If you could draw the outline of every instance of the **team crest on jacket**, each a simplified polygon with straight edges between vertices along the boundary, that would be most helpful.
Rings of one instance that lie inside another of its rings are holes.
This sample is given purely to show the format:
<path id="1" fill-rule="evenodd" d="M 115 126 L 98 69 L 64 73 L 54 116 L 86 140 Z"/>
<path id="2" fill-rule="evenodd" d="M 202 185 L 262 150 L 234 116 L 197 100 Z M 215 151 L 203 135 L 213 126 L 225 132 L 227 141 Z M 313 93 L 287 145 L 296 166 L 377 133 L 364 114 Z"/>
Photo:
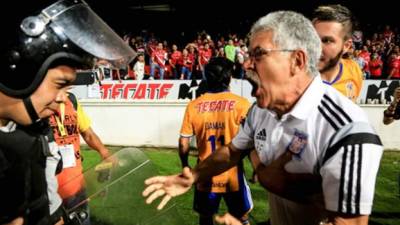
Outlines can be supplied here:
<path id="1" fill-rule="evenodd" d="M 295 129 L 293 138 L 292 139 L 287 147 L 287 150 L 291 152 L 296 156 L 301 159 L 301 155 L 307 144 L 308 140 L 308 135 L 305 133 L 296 129 Z"/>

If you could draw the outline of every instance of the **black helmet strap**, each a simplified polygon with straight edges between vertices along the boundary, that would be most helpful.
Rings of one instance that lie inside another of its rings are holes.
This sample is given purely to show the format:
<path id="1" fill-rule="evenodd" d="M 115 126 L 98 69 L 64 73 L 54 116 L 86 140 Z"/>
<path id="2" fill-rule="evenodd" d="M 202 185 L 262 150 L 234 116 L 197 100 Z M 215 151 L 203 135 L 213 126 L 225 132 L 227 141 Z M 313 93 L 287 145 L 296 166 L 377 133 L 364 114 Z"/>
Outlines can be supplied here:
<path id="1" fill-rule="evenodd" d="M 27 97 L 23 99 L 23 102 L 25 107 L 32 122 L 33 123 L 37 122 L 39 119 L 39 117 L 35 109 L 34 108 L 30 97 Z"/>

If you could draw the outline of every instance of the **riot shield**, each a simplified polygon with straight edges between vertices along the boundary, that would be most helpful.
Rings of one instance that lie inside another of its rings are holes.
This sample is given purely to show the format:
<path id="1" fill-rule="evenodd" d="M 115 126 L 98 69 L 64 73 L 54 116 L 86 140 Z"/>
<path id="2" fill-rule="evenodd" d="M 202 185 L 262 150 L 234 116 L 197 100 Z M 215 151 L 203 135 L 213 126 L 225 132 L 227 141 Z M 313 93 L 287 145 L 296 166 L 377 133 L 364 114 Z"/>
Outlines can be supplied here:
<path id="1" fill-rule="evenodd" d="M 124 148 L 112 155 L 117 163 L 111 163 L 107 161 L 103 161 L 94 167 L 87 170 L 83 173 L 85 184 L 85 200 L 79 202 L 70 208 L 66 209 L 68 217 L 76 222 L 71 223 L 76 225 L 77 221 L 84 220 L 88 215 L 91 225 L 158 225 L 162 224 L 169 225 L 180 225 L 184 224 L 183 220 L 176 208 L 176 203 L 169 204 L 167 208 L 160 211 L 153 205 L 147 205 L 141 193 L 144 189 L 144 180 L 157 174 L 155 167 L 143 152 L 135 148 Z M 82 210 L 82 205 L 88 205 L 89 210 Z"/>

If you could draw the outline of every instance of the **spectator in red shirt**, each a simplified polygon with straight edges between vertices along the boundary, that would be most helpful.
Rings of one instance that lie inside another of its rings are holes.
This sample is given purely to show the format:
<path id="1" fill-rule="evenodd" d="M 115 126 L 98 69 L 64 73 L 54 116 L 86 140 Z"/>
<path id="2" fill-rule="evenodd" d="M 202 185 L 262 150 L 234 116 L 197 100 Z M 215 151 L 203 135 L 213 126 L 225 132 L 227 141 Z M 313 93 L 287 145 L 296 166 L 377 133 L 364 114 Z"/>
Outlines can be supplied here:
<path id="1" fill-rule="evenodd" d="M 196 77 L 198 70 L 198 60 L 197 62 L 198 56 L 197 46 L 192 43 L 187 46 L 188 52 L 188 56 L 192 64 L 190 70 L 191 68 L 191 76 L 186 79 L 191 79 L 194 73 L 195 77 Z"/>
<path id="2" fill-rule="evenodd" d="M 382 73 L 382 71 L 383 63 L 378 54 L 379 53 L 373 53 L 372 56 L 371 60 L 368 66 L 369 66 L 370 76 L 371 79 L 381 79 Z"/>
<path id="3" fill-rule="evenodd" d="M 194 58 L 189 56 L 189 53 L 187 49 L 185 48 L 182 52 L 182 56 L 180 60 L 179 59 L 179 64 L 182 66 L 180 79 L 182 80 L 186 78 L 187 79 L 191 79 L 192 73 L 192 67 Z"/>
<path id="4" fill-rule="evenodd" d="M 392 52 L 390 59 L 389 57 L 389 72 L 388 79 L 399 79 L 400 77 L 400 57 L 398 48 Z"/>
<path id="5" fill-rule="evenodd" d="M 154 77 L 155 69 L 158 69 L 159 71 L 160 80 L 163 80 L 165 69 L 165 63 L 167 58 L 167 54 L 165 50 L 163 49 L 163 45 L 160 41 L 160 43 L 158 43 L 157 48 L 153 51 L 151 55 L 150 74 L 150 79 L 152 79 L 153 81 Z"/>
<path id="6" fill-rule="evenodd" d="M 174 79 L 178 79 L 178 77 L 180 74 L 181 70 L 181 66 L 178 62 L 182 56 L 182 52 L 178 50 L 178 48 L 176 44 L 173 44 L 172 47 L 172 52 L 170 56 L 169 63 L 171 67 L 172 71 L 172 76 L 173 74 Z"/>
<path id="7" fill-rule="evenodd" d="M 360 57 L 361 57 L 365 59 L 365 61 L 369 62 L 370 60 L 370 53 L 367 46 L 365 45 L 364 45 L 360 53 Z"/>
<path id="8" fill-rule="evenodd" d="M 370 55 L 372 54 L 369 51 L 367 46 L 365 45 L 364 45 L 359 55 L 359 56 L 363 58 L 366 64 L 367 65 L 363 68 L 362 68 L 364 73 L 366 74 L 366 77 L 369 77 L 370 72 L 369 70 L 369 66 L 368 66 L 371 59 Z"/>
<path id="9" fill-rule="evenodd" d="M 203 49 L 199 50 L 199 54 L 198 59 L 199 63 L 199 67 L 202 74 L 202 79 L 205 80 L 206 80 L 204 70 L 205 65 L 208 64 L 209 61 L 212 56 L 212 50 L 210 48 L 208 43 L 205 43 Z"/>

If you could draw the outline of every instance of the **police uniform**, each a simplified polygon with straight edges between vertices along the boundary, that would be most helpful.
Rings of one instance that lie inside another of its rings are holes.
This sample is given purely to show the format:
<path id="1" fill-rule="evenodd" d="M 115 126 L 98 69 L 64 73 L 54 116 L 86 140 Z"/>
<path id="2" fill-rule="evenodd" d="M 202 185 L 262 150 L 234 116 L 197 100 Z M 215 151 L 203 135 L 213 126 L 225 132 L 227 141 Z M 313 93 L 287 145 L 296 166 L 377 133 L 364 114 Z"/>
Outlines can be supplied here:
<path id="1" fill-rule="evenodd" d="M 196 136 L 197 145 L 199 153 L 199 160 L 203 161 L 221 146 L 230 142 L 237 132 L 241 122 L 244 118 L 250 105 L 246 99 L 229 92 L 221 92 L 217 93 L 207 93 L 189 103 L 186 110 L 180 134 L 183 137 L 187 137 Z M 244 177 L 242 164 L 241 164 L 221 174 L 213 177 L 209 182 L 196 184 L 194 202 L 194 209 L 199 213 L 203 215 L 212 215 L 218 212 L 219 202 L 223 196 L 228 208 L 229 212 L 239 218 L 244 215 L 252 209 L 253 205 L 249 188 Z"/>
<path id="2" fill-rule="evenodd" d="M 57 222 L 63 214 L 61 207 L 61 199 L 57 192 L 57 180 L 55 176 L 58 172 L 61 157 L 55 144 L 53 136 L 49 132 L 46 126 L 36 126 L 36 124 L 26 127 L 19 126 L 10 120 L 6 126 L 0 127 L 0 197 L 1 201 L 0 208 L 0 223 L 2 224 L 9 221 L 18 216 L 25 216 L 25 224 L 53 224 Z M 26 189 L 27 185 L 32 187 Z M 30 201 L 35 203 L 33 206 Z"/>
<path id="3" fill-rule="evenodd" d="M 47 120 L 39 117 L 31 97 L 43 82 L 49 69 L 63 65 L 83 70 L 94 68 L 96 60 L 100 58 L 108 61 L 115 67 L 120 68 L 126 65 L 135 57 L 136 53 L 92 11 L 88 5 L 83 0 L 62 0 L 58 1 L 33 1 L 21 9 L 20 4 L 9 4 L 10 11 L 21 11 L 12 17 L 7 17 L 7 21 L 2 28 L 5 45 L 0 50 L 0 69 L 5 76 L 0 76 L 0 92 L 9 97 L 21 100 L 32 124 L 25 127 L 19 126 L 9 132 L 0 132 L 0 224 L 7 223 L 19 217 L 23 218 L 25 224 L 32 225 L 53 224 L 61 218 L 57 212 L 54 217 L 49 213 L 57 204 L 53 205 L 50 194 L 55 193 L 54 182 L 54 173 L 57 157 L 47 158 L 55 155 L 55 151 L 49 145 Z M 3 119 L 12 120 L 19 110 L 14 112 L 6 108 L 8 115 Z M 56 90 L 61 91 L 61 87 L 68 86 L 69 82 L 58 85 L 57 89 L 52 89 L 49 94 L 53 94 Z M 8 103 L 1 101 L 2 106 Z M 84 20 L 80 15 L 85 15 Z"/>
<path id="4" fill-rule="evenodd" d="M 238 149 L 244 149 L 255 148 L 262 163 L 268 165 L 286 151 L 290 151 L 294 153 L 291 160 L 285 166 L 285 170 L 291 173 L 309 173 L 321 177 L 322 191 L 310 197 L 310 203 L 301 204 L 270 193 L 269 198 L 271 210 L 271 221 L 273 225 L 286 224 L 317 224 L 326 217 L 325 210 L 352 215 L 366 215 L 371 213 L 375 182 L 383 147 L 379 138 L 369 123 L 364 111 L 330 86 L 324 85 L 321 78 L 317 75 L 290 112 L 285 114 L 279 119 L 274 111 L 259 108 L 255 105 L 250 109 L 245 123 L 240 129 L 238 135 L 232 140 L 232 144 Z"/>

